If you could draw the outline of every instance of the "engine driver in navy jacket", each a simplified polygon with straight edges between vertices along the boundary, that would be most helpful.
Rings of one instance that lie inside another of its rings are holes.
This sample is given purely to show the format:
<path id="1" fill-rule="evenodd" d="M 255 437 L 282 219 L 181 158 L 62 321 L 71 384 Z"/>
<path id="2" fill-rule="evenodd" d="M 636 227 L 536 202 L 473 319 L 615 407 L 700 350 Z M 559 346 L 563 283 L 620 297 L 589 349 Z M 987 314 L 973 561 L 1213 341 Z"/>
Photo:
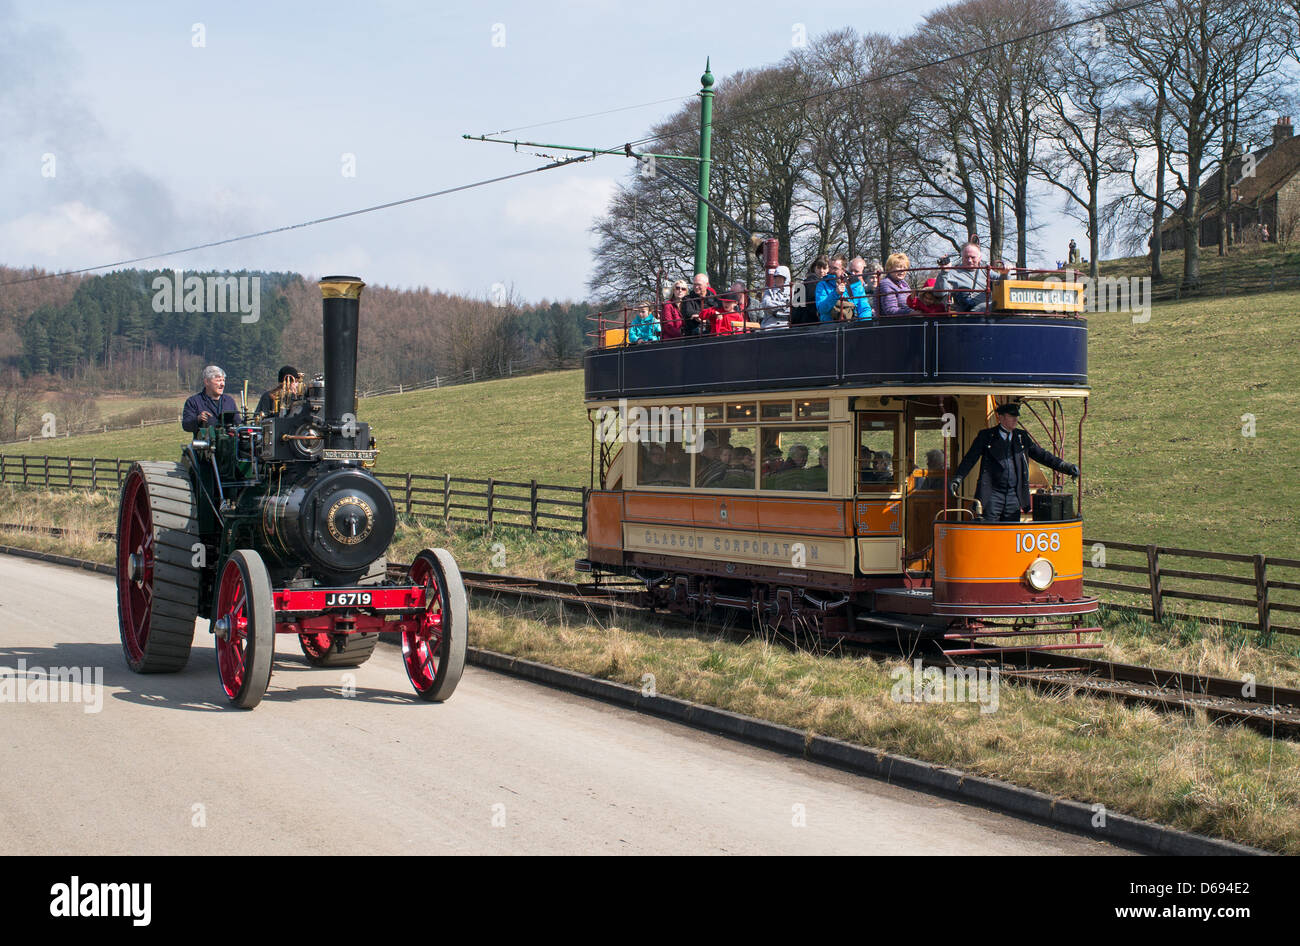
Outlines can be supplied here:
<path id="1" fill-rule="evenodd" d="M 226 412 L 234 412 L 238 409 L 234 398 L 224 393 L 226 378 L 225 372 L 219 366 L 212 365 L 205 367 L 202 376 L 204 390 L 188 398 L 183 407 L 182 426 L 185 431 L 194 433 Z"/>
<path id="2" fill-rule="evenodd" d="M 998 425 L 980 431 L 958 467 L 950 483 L 950 490 L 954 496 L 959 494 L 962 481 L 978 460 L 981 468 L 975 496 L 982 505 L 984 521 L 1019 521 L 1021 512 L 1030 509 L 1029 474 L 1026 456 L 1046 466 L 1075 478 L 1079 477 L 1079 467 L 1062 460 L 1042 448 L 1022 429 L 1017 429 L 1019 403 L 1000 404 L 996 409 Z"/>

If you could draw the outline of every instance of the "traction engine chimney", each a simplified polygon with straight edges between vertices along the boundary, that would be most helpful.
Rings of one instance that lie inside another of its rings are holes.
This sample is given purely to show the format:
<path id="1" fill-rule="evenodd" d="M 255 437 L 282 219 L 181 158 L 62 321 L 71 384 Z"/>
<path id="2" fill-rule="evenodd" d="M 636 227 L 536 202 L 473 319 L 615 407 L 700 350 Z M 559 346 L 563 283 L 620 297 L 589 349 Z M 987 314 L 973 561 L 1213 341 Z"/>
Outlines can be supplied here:
<path id="1" fill-rule="evenodd" d="M 326 276 L 319 283 L 323 299 L 323 358 L 325 382 L 324 423 L 329 431 L 326 442 L 328 447 L 351 446 L 355 435 L 344 437 L 339 431 L 350 419 L 353 431 L 356 424 L 356 373 L 358 350 L 359 300 L 364 283 L 360 278 L 349 276 Z"/>

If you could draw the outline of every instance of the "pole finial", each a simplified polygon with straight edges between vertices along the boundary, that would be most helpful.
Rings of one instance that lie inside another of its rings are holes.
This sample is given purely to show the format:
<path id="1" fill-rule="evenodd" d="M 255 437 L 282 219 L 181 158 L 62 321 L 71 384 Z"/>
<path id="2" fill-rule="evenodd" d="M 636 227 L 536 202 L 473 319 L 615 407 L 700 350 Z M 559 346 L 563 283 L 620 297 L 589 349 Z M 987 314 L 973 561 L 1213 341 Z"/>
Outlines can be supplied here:
<path id="1" fill-rule="evenodd" d="M 710 90 L 714 82 L 714 77 L 711 72 L 711 58 L 706 56 L 706 69 L 701 78 L 701 84 L 704 91 Z"/>

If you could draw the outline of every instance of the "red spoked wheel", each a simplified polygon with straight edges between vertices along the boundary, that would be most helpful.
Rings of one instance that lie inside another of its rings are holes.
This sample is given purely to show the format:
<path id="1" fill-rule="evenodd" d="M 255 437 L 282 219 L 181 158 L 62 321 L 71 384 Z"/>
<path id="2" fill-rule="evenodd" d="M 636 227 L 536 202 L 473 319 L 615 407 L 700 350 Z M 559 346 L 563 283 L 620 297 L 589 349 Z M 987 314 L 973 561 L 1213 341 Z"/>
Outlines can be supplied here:
<path id="1" fill-rule="evenodd" d="M 459 570 L 452 555 L 444 549 L 424 549 L 415 557 L 409 570 L 410 581 L 424 586 L 426 609 L 417 627 L 408 627 L 402 634 L 403 659 L 408 676 L 417 694 L 426 701 L 441 703 L 452 695 L 462 675 L 466 656 L 468 616 L 467 597 Z"/>
<path id="2" fill-rule="evenodd" d="M 231 703 L 241 708 L 251 709 L 260 703 L 269 684 L 274 655 L 274 610 L 269 575 L 261 557 L 253 550 L 239 549 L 230 555 L 221 571 L 217 586 L 213 620 L 219 675 L 224 692 Z"/>
<path id="3" fill-rule="evenodd" d="M 194 564 L 197 549 L 201 549 L 192 489 L 189 478 L 179 464 L 160 462 L 139 462 L 132 465 L 124 481 L 119 504 L 117 557 L 117 586 L 120 636 L 127 665 L 137 673 L 176 672 L 186 665 L 193 637 L 200 573 Z"/>

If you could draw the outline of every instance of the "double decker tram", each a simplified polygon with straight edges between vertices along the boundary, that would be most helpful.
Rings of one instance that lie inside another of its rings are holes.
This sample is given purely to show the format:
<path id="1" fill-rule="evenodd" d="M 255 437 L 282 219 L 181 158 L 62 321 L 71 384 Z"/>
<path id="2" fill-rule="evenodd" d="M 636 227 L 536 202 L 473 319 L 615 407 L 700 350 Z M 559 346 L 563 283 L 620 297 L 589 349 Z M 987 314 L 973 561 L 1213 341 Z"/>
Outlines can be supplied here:
<path id="1" fill-rule="evenodd" d="M 725 608 L 750 613 L 770 629 L 856 640 L 931 639 L 951 655 L 999 650 L 1057 649 L 1101 646 L 1088 640 L 1098 600 L 1083 593 L 1081 485 L 1066 493 L 1059 474 L 1028 460 L 1033 511 L 1014 522 L 982 521 L 972 470 L 957 497 L 949 489 L 955 469 L 979 431 L 993 424 L 996 404 L 1019 403 L 1021 427 L 1045 449 L 1080 466 L 1087 404 L 1087 323 L 1081 316 L 1083 286 L 1050 278 L 999 281 L 994 273 L 986 312 L 889 317 L 628 345 L 624 323 L 601 315 L 595 345 L 584 354 L 586 404 L 592 428 L 592 479 L 587 511 L 587 557 L 577 563 L 600 583 L 617 576 L 643 586 L 646 604 L 695 616 Z"/>

